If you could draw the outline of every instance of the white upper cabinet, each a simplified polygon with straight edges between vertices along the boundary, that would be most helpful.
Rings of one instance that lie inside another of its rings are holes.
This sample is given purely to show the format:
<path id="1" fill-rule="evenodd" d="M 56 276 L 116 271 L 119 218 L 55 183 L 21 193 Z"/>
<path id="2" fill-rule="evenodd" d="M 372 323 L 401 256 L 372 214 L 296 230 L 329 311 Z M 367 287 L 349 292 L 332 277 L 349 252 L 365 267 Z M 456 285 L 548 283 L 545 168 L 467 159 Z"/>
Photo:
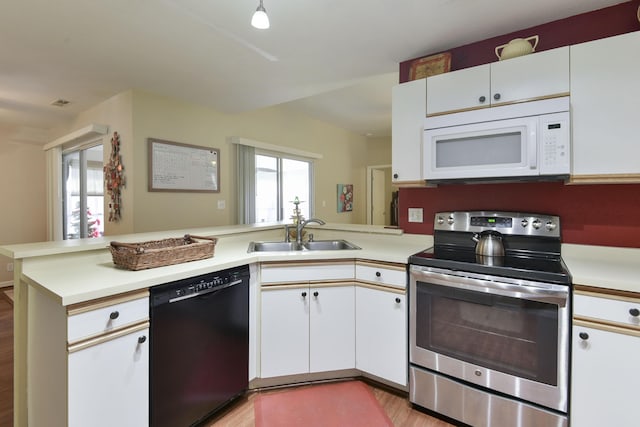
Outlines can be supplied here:
<path id="1" fill-rule="evenodd" d="M 398 85 L 392 89 L 392 182 L 397 185 L 425 185 L 422 176 L 421 150 L 424 120 L 426 116 L 426 79 L 420 79 Z"/>
<path id="2" fill-rule="evenodd" d="M 549 97 L 567 95 L 570 89 L 569 74 L 569 46 L 541 52 L 434 76 L 427 78 L 427 115 L 431 115 L 494 106 L 509 103 L 527 101 Z"/>
<path id="3" fill-rule="evenodd" d="M 638 73 L 640 69 L 640 31 L 571 46 L 571 93 L 572 115 L 572 182 L 640 182 L 640 148 L 637 125 L 640 108 L 640 86 L 638 82 Z"/>
<path id="4" fill-rule="evenodd" d="M 478 66 L 464 69 L 457 71 L 438 75 L 427 78 L 427 115 L 484 107 L 490 105 L 490 75 L 491 64 L 486 64 Z"/>
<path id="5" fill-rule="evenodd" d="M 570 90 L 569 53 L 569 47 L 563 47 L 498 62 L 491 64 L 491 99 L 492 105 L 503 103 L 519 102 L 555 96 L 568 95 Z"/>

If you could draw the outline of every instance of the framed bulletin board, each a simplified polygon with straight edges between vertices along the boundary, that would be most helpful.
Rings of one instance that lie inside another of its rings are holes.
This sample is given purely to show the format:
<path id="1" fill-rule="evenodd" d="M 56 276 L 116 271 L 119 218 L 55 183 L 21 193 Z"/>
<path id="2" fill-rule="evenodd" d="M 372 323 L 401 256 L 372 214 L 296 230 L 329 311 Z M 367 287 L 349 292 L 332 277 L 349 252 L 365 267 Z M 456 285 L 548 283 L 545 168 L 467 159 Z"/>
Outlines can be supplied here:
<path id="1" fill-rule="evenodd" d="M 185 192 L 211 192 L 215 193 L 220 191 L 220 153 L 218 149 L 207 147 L 191 145 L 151 138 L 148 138 L 148 191 Z"/>

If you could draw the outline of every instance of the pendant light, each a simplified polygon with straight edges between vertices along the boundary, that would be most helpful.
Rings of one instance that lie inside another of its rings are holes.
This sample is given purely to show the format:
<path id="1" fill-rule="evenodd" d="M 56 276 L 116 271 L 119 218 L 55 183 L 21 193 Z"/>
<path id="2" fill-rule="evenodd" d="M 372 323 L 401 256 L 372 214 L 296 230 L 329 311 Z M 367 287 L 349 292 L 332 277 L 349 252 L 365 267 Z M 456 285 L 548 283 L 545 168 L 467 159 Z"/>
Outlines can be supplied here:
<path id="1" fill-rule="evenodd" d="M 253 15 L 251 22 L 252 26 L 258 29 L 268 29 L 270 26 L 269 19 L 267 15 L 266 11 L 263 5 L 263 0 L 260 0 L 259 5 Z"/>

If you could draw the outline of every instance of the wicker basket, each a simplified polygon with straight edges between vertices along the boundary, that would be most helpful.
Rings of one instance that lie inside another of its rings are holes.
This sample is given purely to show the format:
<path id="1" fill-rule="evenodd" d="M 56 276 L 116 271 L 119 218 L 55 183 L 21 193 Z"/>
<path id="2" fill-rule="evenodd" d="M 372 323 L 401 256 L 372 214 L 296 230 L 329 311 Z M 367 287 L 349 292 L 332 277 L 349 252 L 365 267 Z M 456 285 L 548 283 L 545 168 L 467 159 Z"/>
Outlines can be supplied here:
<path id="1" fill-rule="evenodd" d="M 193 236 L 187 234 L 182 238 L 170 238 L 161 240 L 138 243 L 121 243 L 113 241 L 110 245 L 113 261 L 116 266 L 130 270 L 140 270 L 198 260 L 209 258 L 213 257 L 217 238 Z M 198 242 L 193 239 L 204 240 L 206 241 Z"/>

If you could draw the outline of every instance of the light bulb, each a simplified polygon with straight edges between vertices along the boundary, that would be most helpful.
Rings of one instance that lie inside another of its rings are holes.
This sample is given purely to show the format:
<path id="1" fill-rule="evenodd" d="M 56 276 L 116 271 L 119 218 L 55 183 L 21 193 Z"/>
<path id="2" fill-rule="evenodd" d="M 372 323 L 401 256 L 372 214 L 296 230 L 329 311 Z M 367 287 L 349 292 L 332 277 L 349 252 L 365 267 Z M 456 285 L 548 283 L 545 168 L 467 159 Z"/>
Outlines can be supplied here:
<path id="1" fill-rule="evenodd" d="M 261 0 L 259 5 L 252 17 L 251 24 L 254 27 L 258 29 L 268 29 L 270 26 L 269 19 L 266 12 L 265 8 L 264 8 Z"/>

